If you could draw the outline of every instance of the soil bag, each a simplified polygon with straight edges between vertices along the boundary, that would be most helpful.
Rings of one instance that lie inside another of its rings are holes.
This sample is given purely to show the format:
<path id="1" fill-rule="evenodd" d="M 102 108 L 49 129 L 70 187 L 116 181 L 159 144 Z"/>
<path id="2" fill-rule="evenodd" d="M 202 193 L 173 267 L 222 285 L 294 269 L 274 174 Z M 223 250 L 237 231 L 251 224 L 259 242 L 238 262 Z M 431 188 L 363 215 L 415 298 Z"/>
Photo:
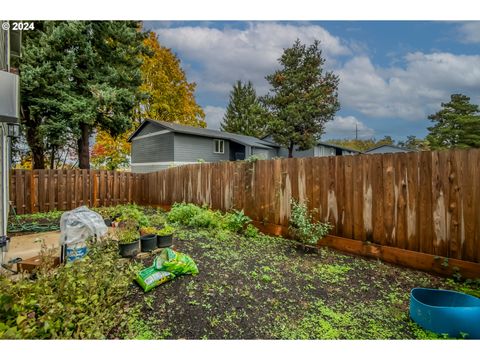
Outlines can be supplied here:
<path id="1" fill-rule="evenodd" d="M 189 274 L 195 275 L 199 272 L 197 267 L 195 263 L 192 258 L 185 254 L 178 252 L 176 252 L 170 248 L 166 248 L 155 258 L 153 266 L 158 270 L 166 271 L 172 273 L 176 275 Z"/>
<path id="2" fill-rule="evenodd" d="M 155 269 L 155 265 L 142 270 L 137 274 L 136 279 L 139 285 L 143 288 L 144 292 L 147 292 L 163 283 L 167 282 L 175 277 L 175 275 L 169 272 Z"/>

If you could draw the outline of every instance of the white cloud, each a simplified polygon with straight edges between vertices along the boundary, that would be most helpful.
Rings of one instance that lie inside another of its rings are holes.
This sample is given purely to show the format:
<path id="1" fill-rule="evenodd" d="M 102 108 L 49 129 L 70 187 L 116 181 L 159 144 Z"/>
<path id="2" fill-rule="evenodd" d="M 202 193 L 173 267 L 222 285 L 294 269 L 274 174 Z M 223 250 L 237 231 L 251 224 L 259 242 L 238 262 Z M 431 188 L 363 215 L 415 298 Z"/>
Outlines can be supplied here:
<path id="1" fill-rule="evenodd" d="M 480 21 L 476 21 L 472 22 L 467 22 L 461 25 L 459 29 L 459 30 L 461 37 L 462 42 L 467 43 L 480 43 Z"/>
<path id="2" fill-rule="evenodd" d="M 290 47 L 298 37 L 303 44 L 312 44 L 315 38 L 321 41 L 321 48 L 326 59 L 326 66 L 332 67 L 337 56 L 350 54 L 349 48 L 337 37 L 333 36 L 321 26 L 313 25 L 303 25 L 281 24 L 273 22 L 256 22 L 250 23 L 246 29 L 236 29 L 226 28 L 221 30 L 207 27 L 193 27 L 189 26 L 156 30 L 161 44 L 175 50 L 183 59 L 200 64 L 201 70 L 191 70 L 189 76 L 198 83 L 198 91 L 207 91 L 211 93 L 227 96 L 235 80 L 252 80 L 259 94 L 267 93 L 268 85 L 264 77 L 279 67 L 277 60 L 281 55 L 284 48 Z"/>
<path id="3" fill-rule="evenodd" d="M 370 138 L 374 136 L 375 131 L 367 126 L 362 122 L 353 116 L 336 116 L 334 120 L 327 123 L 325 129 L 326 131 L 325 138 L 351 138 L 355 137 L 356 129 L 358 132 L 358 137 L 362 139 L 366 138 Z"/>
<path id="4" fill-rule="evenodd" d="M 439 108 L 441 103 L 449 100 L 450 94 L 458 92 L 471 95 L 480 94 L 480 55 L 456 55 L 448 53 L 438 53 L 426 54 L 417 52 L 407 54 L 404 58 L 406 66 L 385 68 L 374 66 L 369 58 L 365 56 L 354 57 L 337 71 L 340 77 L 339 95 L 342 106 L 352 108 L 366 115 L 374 117 L 397 117 L 410 120 L 426 119 L 426 116 Z"/>
<path id="5" fill-rule="evenodd" d="M 208 128 L 218 130 L 220 129 L 220 124 L 223 118 L 224 112 L 225 114 L 225 108 L 222 107 L 210 106 L 211 105 L 207 106 L 203 109 L 205 113 L 205 119 Z"/>

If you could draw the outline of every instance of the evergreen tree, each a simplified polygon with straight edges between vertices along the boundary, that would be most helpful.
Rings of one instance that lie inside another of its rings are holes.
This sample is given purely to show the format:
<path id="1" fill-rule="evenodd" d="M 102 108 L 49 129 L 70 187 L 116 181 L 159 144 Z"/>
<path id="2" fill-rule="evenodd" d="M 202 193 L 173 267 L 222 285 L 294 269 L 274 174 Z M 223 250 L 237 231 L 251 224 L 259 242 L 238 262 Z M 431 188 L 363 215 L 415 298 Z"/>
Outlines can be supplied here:
<path id="1" fill-rule="evenodd" d="M 436 113 L 429 116 L 428 118 L 435 123 L 434 126 L 428 128 L 429 132 L 426 138 L 432 149 L 461 148 L 480 147 L 480 113 L 479 106 L 470 103 L 470 98 L 461 94 L 452 94 L 450 102 L 441 104 L 442 109 Z"/>
<path id="2" fill-rule="evenodd" d="M 311 148 L 324 132 L 325 123 L 333 119 L 336 111 L 340 108 L 337 91 L 339 78 L 331 72 L 324 72 L 323 67 L 325 61 L 322 57 L 319 41 L 315 40 L 308 48 L 297 39 L 291 48 L 285 49 L 279 60 L 281 69 L 266 77 L 271 86 L 270 93 L 263 99 L 271 112 L 272 117 L 269 123 L 269 130 L 275 141 L 289 150 L 289 157 L 292 157 L 294 146 L 298 146 L 302 151 Z"/>
<path id="3" fill-rule="evenodd" d="M 132 124 L 132 111 L 137 104 L 141 79 L 140 69 L 144 35 L 140 31 L 140 23 L 133 21 L 64 21 L 60 22 L 46 21 L 38 24 L 36 30 L 27 35 L 23 44 L 24 50 L 20 68 L 20 75 L 22 83 L 22 100 L 23 122 L 26 128 L 27 140 L 34 156 L 34 168 L 44 168 L 44 154 L 46 150 L 63 145 L 70 139 L 76 141 L 80 168 L 90 168 L 89 138 L 95 128 L 103 130 L 115 137 L 130 128 Z"/>
<path id="4" fill-rule="evenodd" d="M 267 135 L 266 126 L 267 113 L 256 94 L 253 84 L 249 81 L 245 84 L 238 80 L 230 93 L 230 100 L 221 124 L 221 130 L 228 132 L 241 134 L 260 138 Z"/>

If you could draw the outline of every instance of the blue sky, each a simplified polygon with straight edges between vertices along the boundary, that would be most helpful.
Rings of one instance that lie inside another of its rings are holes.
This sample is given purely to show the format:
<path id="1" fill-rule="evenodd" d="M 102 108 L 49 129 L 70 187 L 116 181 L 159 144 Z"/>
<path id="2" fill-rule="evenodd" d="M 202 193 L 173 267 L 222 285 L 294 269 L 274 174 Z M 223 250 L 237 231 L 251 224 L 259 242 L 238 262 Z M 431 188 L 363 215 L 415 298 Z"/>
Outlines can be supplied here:
<path id="1" fill-rule="evenodd" d="M 197 82 L 196 99 L 205 111 L 208 128 L 218 128 L 228 102 L 229 93 L 235 80 L 252 80 L 259 95 L 265 94 L 269 87 L 264 77 L 279 67 L 277 60 L 284 48 L 289 47 L 297 37 L 304 43 L 311 44 L 315 38 L 320 41 L 327 68 L 340 76 L 339 94 L 341 109 L 334 120 L 327 125 L 327 131 L 323 138 L 354 138 L 356 123 L 361 138 L 390 136 L 398 140 L 405 139 L 407 135 L 425 136 L 431 123 L 426 117 L 439 109 L 441 102 L 448 102 L 451 93 L 463 93 L 471 97 L 472 102 L 480 105 L 480 22 L 398 21 L 266 21 L 146 21 L 143 26 L 157 33 L 161 44 L 172 49 L 180 59 L 189 81 Z"/>

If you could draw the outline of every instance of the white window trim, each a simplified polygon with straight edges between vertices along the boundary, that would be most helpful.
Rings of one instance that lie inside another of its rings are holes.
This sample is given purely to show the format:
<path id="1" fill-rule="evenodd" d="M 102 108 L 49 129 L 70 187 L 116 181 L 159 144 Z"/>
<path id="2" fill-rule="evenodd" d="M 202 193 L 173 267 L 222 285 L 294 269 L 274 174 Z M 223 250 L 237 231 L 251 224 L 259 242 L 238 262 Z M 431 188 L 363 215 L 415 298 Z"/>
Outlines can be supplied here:
<path id="1" fill-rule="evenodd" d="M 224 154 L 225 152 L 225 141 L 222 139 L 214 139 L 213 145 L 214 149 L 213 152 L 216 154 Z M 216 151 L 216 146 L 217 142 L 222 144 L 221 149 L 222 147 L 222 151 Z"/>

